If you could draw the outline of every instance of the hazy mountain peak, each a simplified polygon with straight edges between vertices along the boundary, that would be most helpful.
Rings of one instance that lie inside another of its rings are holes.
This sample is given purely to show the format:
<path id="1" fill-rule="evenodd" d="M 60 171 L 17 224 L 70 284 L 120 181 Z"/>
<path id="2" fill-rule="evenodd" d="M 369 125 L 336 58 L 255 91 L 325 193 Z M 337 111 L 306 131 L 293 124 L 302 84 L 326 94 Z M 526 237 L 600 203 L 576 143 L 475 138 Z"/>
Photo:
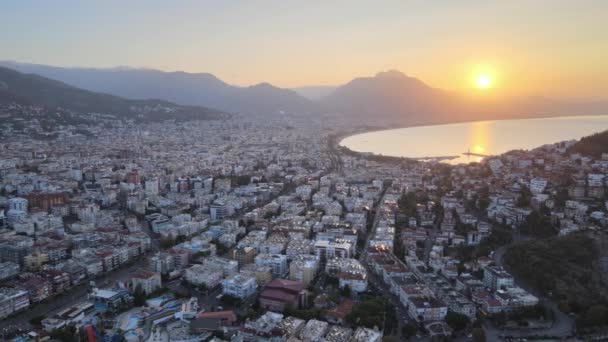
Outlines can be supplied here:
<path id="1" fill-rule="evenodd" d="M 400 71 L 395 69 L 390 70 L 378 72 L 375 76 L 377 78 L 409 78 L 408 76 Z"/>
<path id="2" fill-rule="evenodd" d="M 249 87 L 249 88 L 258 89 L 280 89 L 267 82 L 262 82 L 257 84 L 256 84 Z"/>

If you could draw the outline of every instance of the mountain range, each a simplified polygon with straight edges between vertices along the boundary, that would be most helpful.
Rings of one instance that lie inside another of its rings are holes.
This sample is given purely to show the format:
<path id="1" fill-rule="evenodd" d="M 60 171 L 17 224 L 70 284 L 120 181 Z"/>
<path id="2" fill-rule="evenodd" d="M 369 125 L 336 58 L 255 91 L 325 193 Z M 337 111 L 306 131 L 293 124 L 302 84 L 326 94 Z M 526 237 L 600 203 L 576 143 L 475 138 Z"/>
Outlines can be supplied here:
<path id="1" fill-rule="evenodd" d="M 520 118 L 550 116 L 608 114 L 608 101 L 561 101 L 538 97 L 496 99 L 492 98 L 473 98 L 431 87 L 419 80 L 394 70 L 379 73 L 375 76 L 356 78 L 346 84 L 336 87 L 304 87 L 293 90 L 280 88 L 267 83 L 244 87 L 231 85 L 208 73 L 167 72 L 149 69 L 119 68 L 100 69 L 88 68 L 66 68 L 4 61 L 0 65 L 23 72 L 36 74 L 63 82 L 84 89 L 132 99 L 146 99 L 155 98 L 187 106 L 204 106 L 231 113 L 270 115 L 277 114 L 313 115 L 321 112 L 361 119 L 376 123 L 403 125 L 444 123 L 474 120 Z"/>
<path id="2" fill-rule="evenodd" d="M 262 83 L 247 87 L 240 87 L 229 85 L 211 74 L 207 73 L 165 72 L 151 69 L 119 68 L 100 69 L 92 68 L 65 68 L 42 65 L 10 62 L 0 62 L 0 65 L 27 73 L 32 73 L 58 80 L 82 89 L 135 99 L 161 99 L 184 105 L 213 107 L 230 113 L 269 114 L 287 111 L 305 113 L 315 110 L 316 106 L 313 102 L 299 95 L 295 91 L 275 87 L 267 83 Z"/>
<path id="3" fill-rule="evenodd" d="M 8 68 L 0 67 L 0 104 L 11 104 L 15 103 L 21 105 L 43 107 L 50 110 L 46 113 L 54 116 L 53 109 L 67 110 L 79 114 L 101 113 L 113 115 L 122 118 L 138 120 L 156 121 L 170 119 L 182 120 L 203 119 L 217 119 L 227 116 L 220 111 L 203 107 L 178 105 L 164 100 L 156 100 L 152 99 L 140 100 L 126 99 L 118 96 L 88 91 L 51 79 L 34 74 L 26 74 Z"/>

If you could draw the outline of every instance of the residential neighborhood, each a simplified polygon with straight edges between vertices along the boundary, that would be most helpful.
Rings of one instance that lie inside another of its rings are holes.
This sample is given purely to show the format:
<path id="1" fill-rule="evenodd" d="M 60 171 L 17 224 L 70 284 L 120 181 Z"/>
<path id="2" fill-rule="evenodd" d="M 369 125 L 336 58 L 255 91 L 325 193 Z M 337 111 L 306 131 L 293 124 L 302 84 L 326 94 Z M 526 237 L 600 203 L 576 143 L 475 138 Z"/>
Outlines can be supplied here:
<path id="1" fill-rule="evenodd" d="M 334 122 L 331 129 L 321 122 L 286 117 L 283 122 L 266 123 L 245 118 L 211 121 L 140 123 L 99 118 L 91 125 L 56 125 L 53 140 L 32 139 L 28 133 L 42 129 L 34 119 L 17 128 L 12 122 L 3 125 L 4 138 L 0 144 L 0 330 L 4 341 L 38 341 L 65 332 L 98 339 L 122 335 L 126 341 L 366 341 L 449 338 L 544 336 L 574 337 L 574 321 L 552 297 L 511 274 L 507 246 L 549 236 L 562 237 L 579 234 L 603 234 L 607 223 L 608 154 L 596 159 L 567 152 L 574 142 L 551 143 L 529 151 L 515 151 L 468 164 L 450 165 L 435 161 L 424 161 L 359 154 L 339 145 L 339 137 L 360 131 L 350 123 Z"/>

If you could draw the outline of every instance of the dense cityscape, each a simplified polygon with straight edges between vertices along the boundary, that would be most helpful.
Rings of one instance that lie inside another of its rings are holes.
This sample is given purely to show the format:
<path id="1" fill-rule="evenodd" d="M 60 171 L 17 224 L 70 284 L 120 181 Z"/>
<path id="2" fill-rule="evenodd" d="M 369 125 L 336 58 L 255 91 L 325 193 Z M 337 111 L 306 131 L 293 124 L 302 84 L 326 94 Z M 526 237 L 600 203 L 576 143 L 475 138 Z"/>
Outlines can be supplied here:
<path id="1" fill-rule="evenodd" d="M 215 120 L 142 122 L 97 116 L 85 124 L 28 120 L 5 120 L 0 148 L 0 258 L 0 330 L 3 341 L 37 341 L 44 337 L 136 341 L 378 341 L 449 338 L 476 341 L 531 337 L 562 338 L 607 336 L 603 326 L 606 270 L 605 240 L 608 155 L 590 157 L 574 152 L 576 141 L 553 143 L 528 151 L 516 151 L 458 166 L 357 153 L 338 145 L 340 138 L 361 130 L 350 123 L 285 116 L 271 122 L 239 116 Z M 5 118 L 39 112 L 39 108 L 11 104 L 2 108 Z"/>
<path id="2" fill-rule="evenodd" d="M 0 6 L 0 235 L 0 342 L 565 342 L 608 341 L 608 0 L 423 1 L 318 0 L 300 1 L 270 0 L 138 0 L 70 1 L 3 0 Z"/>

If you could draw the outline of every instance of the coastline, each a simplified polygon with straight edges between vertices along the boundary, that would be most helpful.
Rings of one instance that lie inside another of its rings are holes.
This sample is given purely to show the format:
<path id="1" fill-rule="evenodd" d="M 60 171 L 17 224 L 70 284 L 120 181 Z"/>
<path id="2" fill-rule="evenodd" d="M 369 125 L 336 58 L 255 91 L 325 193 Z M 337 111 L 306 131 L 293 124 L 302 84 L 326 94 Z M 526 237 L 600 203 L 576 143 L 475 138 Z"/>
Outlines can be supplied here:
<path id="1" fill-rule="evenodd" d="M 346 150 L 350 153 L 363 157 L 372 155 L 378 157 L 387 158 L 385 157 L 398 158 L 405 160 L 418 161 L 438 161 L 455 159 L 461 156 L 415 157 L 417 158 L 405 157 L 390 156 L 368 152 L 364 152 L 352 150 L 343 144 L 343 141 L 354 136 L 370 133 L 396 130 L 419 127 L 428 127 L 470 123 L 497 121 L 520 120 L 532 120 L 558 118 L 596 117 L 599 116 L 608 116 L 608 112 L 607 114 L 590 114 L 568 115 L 559 115 L 535 116 L 523 118 L 504 118 L 481 120 L 471 120 L 453 121 L 441 123 L 435 123 L 413 124 L 395 127 L 391 127 L 381 128 L 375 127 L 356 129 L 352 131 L 340 133 L 334 136 L 334 143 L 336 148 Z M 489 155 L 485 157 L 492 157 Z"/>
<path id="2" fill-rule="evenodd" d="M 341 145 L 342 140 L 350 136 L 364 133 L 366 131 L 354 132 L 339 132 L 335 134 L 331 134 L 327 137 L 328 139 L 328 150 L 333 151 L 347 155 L 352 156 L 374 161 L 392 163 L 405 163 L 418 162 L 418 160 L 412 158 L 380 155 L 369 152 L 362 152 L 354 151 L 345 146 Z M 383 131 L 381 130 L 373 130 L 376 131 Z"/>
<path id="3" fill-rule="evenodd" d="M 394 127 L 378 128 L 369 129 L 358 131 L 353 132 L 345 134 L 341 137 L 340 144 L 345 139 L 355 135 L 363 134 L 382 131 L 395 130 L 408 128 L 421 127 L 441 126 L 446 125 L 468 123 L 495 121 L 520 120 L 534 120 L 538 119 L 561 118 L 568 118 L 583 117 L 608 116 L 608 113 L 604 114 L 586 114 L 558 115 L 536 116 L 529 117 L 523 118 L 501 118 L 481 120 L 472 120 L 452 121 L 440 123 L 433 123 L 413 124 L 401 126 Z"/>

